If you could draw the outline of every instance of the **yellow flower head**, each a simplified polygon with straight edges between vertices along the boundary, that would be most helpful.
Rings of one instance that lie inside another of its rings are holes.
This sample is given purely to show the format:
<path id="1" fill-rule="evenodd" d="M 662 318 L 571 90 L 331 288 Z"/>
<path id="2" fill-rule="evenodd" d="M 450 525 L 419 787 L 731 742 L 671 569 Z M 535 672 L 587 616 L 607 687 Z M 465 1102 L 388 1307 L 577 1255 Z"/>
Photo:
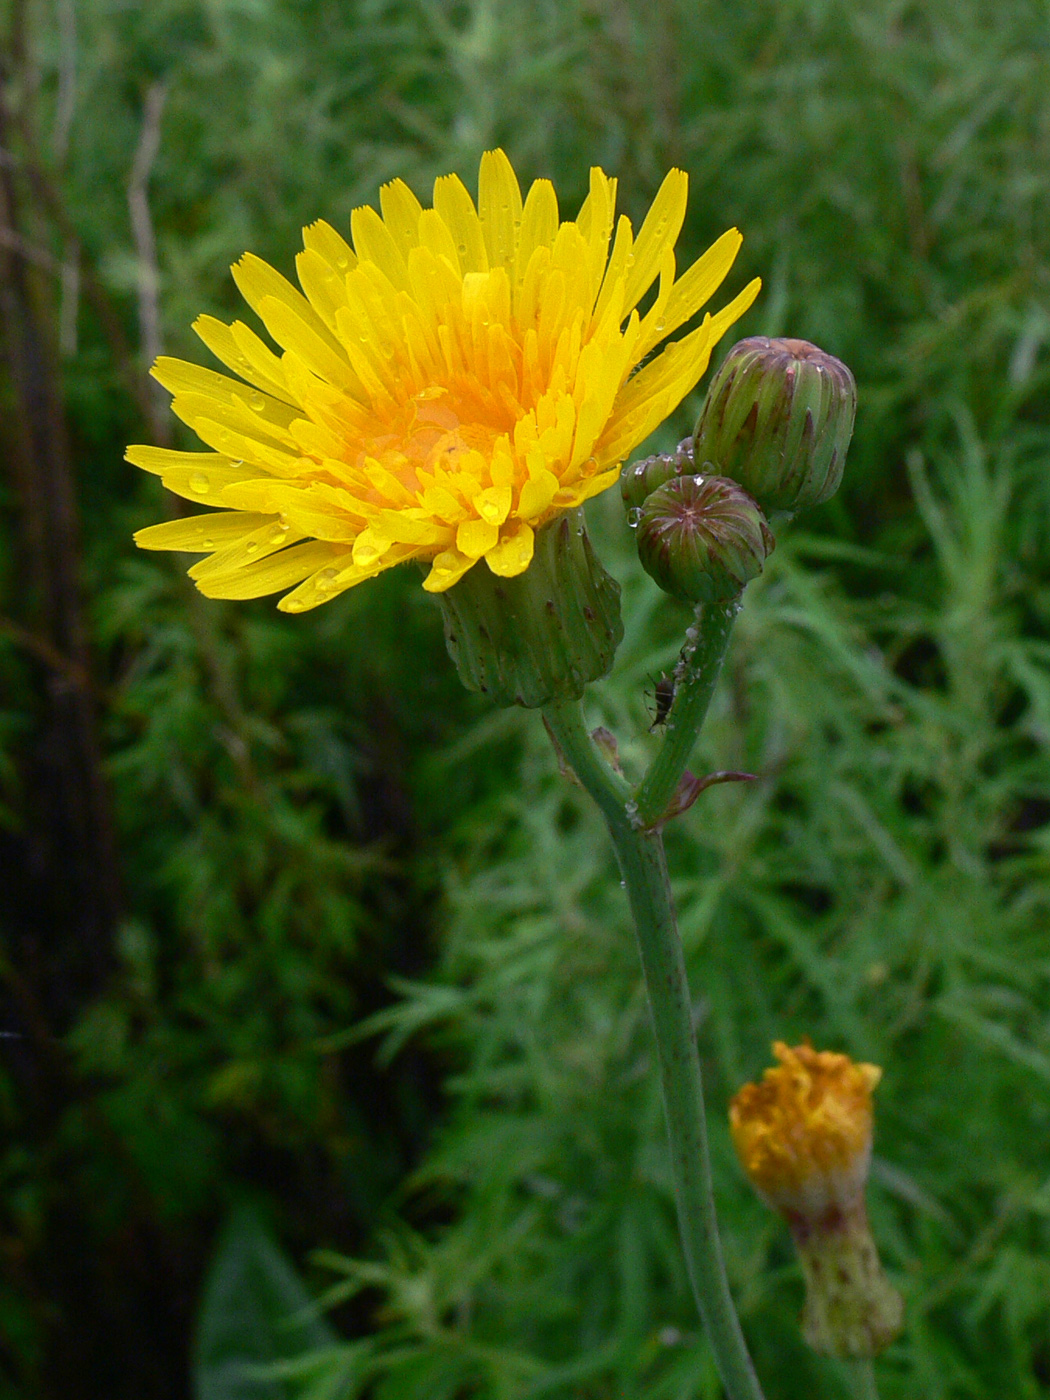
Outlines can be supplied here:
<path id="1" fill-rule="evenodd" d="M 878 1066 L 852 1061 L 847 1055 L 815 1050 L 808 1043 L 793 1048 L 776 1041 L 772 1049 L 780 1065 L 766 1070 L 761 1083 L 745 1085 L 730 1103 L 730 1124 L 736 1151 L 753 1185 L 768 1203 L 783 1211 L 813 1219 L 833 1208 L 848 1209 L 862 1197 L 870 1160 L 873 1116 L 871 1093 L 882 1076 Z"/>
<path id="2" fill-rule="evenodd" d="M 189 573 L 207 596 L 248 599 L 291 587 L 278 606 L 302 612 L 406 559 L 430 562 L 425 589 L 445 591 L 482 558 L 494 574 L 511 577 L 529 567 L 535 529 L 613 484 L 623 458 L 677 406 L 706 368 L 713 345 L 755 299 L 756 279 L 726 307 L 631 373 L 710 298 L 729 271 L 742 238 L 729 230 L 678 280 L 673 249 L 686 209 L 687 176 L 669 172 L 636 238 L 623 215 L 613 231 L 616 182 L 593 168 L 589 194 L 574 222 L 561 223 L 551 182 L 537 179 L 523 202 L 513 168 L 501 150 L 481 160 L 477 208 L 455 174 L 436 180 L 433 209 L 425 209 L 399 179 L 380 190 L 381 214 L 366 206 L 351 215 L 352 247 L 324 221 L 308 226 L 296 265 L 302 294 L 264 262 L 247 253 L 232 269 L 237 285 L 282 353 L 277 355 L 246 324 L 200 316 L 194 328 L 238 380 L 171 358 L 160 358 L 152 373 L 174 395 L 173 410 L 214 451 L 201 455 L 134 445 L 127 456 L 179 494 L 220 510 L 140 530 L 135 541 L 145 548 L 206 553 Z M 655 297 L 643 316 L 636 308 L 658 278 Z"/>

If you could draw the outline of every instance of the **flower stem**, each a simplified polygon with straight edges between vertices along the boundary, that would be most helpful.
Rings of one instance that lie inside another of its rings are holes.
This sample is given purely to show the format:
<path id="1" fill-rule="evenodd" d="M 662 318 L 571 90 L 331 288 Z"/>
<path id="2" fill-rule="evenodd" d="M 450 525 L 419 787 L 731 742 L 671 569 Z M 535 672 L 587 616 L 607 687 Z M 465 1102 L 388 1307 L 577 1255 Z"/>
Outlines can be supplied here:
<path id="1" fill-rule="evenodd" d="M 850 1363 L 849 1368 L 852 1373 L 852 1380 L 851 1393 L 857 1400 L 879 1400 L 878 1390 L 875 1375 L 873 1362 L 869 1357 Z"/>
<path id="2" fill-rule="evenodd" d="M 637 790 L 638 815 L 646 827 L 655 824 L 666 810 L 684 771 L 706 713 L 725 655 L 732 626 L 740 607 L 740 595 L 726 602 L 703 605 L 697 608 L 694 624 L 688 631 L 686 644 L 675 672 L 675 695 L 667 723 L 663 745 Z"/>
<path id="3" fill-rule="evenodd" d="M 630 900 L 657 1044 L 681 1236 L 691 1283 L 713 1350 L 718 1370 L 730 1400 L 762 1400 L 762 1392 L 751 1362 L 729 1290 L 717 1227 L 700 1068 L 682 947 L 675 920 L 661 832 L 645 829 L 629 789 L 601 760 L 584 727 L 578 702 L 550 705 L 543 714 L 563 754 L 604 815 L 613 841 Z M 723 637 L 718 662 L 726 649 Z"/>

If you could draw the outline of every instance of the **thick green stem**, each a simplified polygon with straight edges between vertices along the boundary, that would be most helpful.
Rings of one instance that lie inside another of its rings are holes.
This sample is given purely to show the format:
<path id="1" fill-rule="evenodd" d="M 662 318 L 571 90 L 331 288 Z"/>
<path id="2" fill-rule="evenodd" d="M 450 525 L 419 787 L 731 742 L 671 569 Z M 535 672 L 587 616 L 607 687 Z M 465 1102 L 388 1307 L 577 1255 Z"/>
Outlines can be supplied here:
<path id="1" fill-rule="evenodd" d="M 722 666 L 732 626 L 740 607 L 740 596 L 726 602 L 703 605 L 698 608 L 694 623 L 687 634 L 687 642 L 675 672 L 675 698 L 666 726 L 664 742 L 637 792 L 638 813 L 643 825 L 652 826 L 665 813 L 688 761 L 704 718 Z"/>
<path id="2" fill-rule="evenodd" d="M 719 1373 L 730 1400 L 763 1400 L 730 1294 L 719 1239 L 713 1193 L 701 1074 L 683 954 L 677 929 L 660 831 L 645 830 L 627 785 L 599 758 L 582 722 L 579 705 L 575 702 L 549 706 L 543 713 L 565 757 L 603 813 L 615 847 L 631 905 L 658 1050 L 680 1228 L 691 1284 L 713 1349 Z"/>

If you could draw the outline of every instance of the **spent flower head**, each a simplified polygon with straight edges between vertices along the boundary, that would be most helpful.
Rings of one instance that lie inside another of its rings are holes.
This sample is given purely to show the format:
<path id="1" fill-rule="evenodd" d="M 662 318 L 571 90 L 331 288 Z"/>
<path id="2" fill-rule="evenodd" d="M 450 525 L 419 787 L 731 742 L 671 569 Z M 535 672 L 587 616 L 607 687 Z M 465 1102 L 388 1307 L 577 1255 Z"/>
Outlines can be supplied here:
<path id="1" fill-rule="evenodd" d="M 166 357 L 152 371 L 174 395 L 173 409 L 213 451 L 201 455 L 134 445 L 128 460 L 160 476 L 171 490 L 217 511 L 143 529 L 135 537 L 141 547 L 205 553 L 189 572 L 207 596 L 243 599 L 289 589 L 278 605 L 301 612 L 406 559 L 430 563 L 424 587 L 440 594 L 482 561 L 495 576 L 522 575 L 533 558 L 535 531 L 616 482 L 620 463 L 681 401 L 707 367 L 712 347 L 757 295 L 758 281 L 652 359 L 652 352 L 710 298 L 728 273 L 742 239 L 735 229 L 726 233 L 679 278 L 673 250 L 686 210 L 687 176 L 671 170 L 636 236 L 626 216 L 615 219 L 616 181 L 593 168 L 589 194 L 574 221 L 562 223 L 552 183 L 537 179 L 524 200 L 507 156 L 496 150 L 482 157 L 477 207 L 456 175 L 439 178 L 428 210 L 400 179 L 380 189 L 380 208 L 355 209 L 351 220 L 352 246 L 324 221 L 308 226 L 296 265 L 302 294 L 263 261 L 248 253 L 232 268 L 237 285 L 280 350 L 277 354 L 246 324 L 199 317 L 194 330 L 237 379 Z M 638 305 L 657 281 L 655 296 L 643 315 Z"/>
<path id="2" fill-rule="evenodd" d="M 903 1320 L 903 1301 L 884 1275 L 867 1219 L 865 1189 L 871 1157 L 873 1121 L 872 1092 L 882 1076 L 877 1065 L 854 1062 L 848 1055 L 776 1042 L 772 1049 L 780 1064 L 765 1071 L 762 1082 L 745 1085 L 730 1103 L 730 1127 L 739 1159 L 758 1194 L 787 1219 L 807 1283 L 802 1325 L 804 1339 L 818 1352 L 852 1358 L 876 1356 L 900 1331 Z"/>

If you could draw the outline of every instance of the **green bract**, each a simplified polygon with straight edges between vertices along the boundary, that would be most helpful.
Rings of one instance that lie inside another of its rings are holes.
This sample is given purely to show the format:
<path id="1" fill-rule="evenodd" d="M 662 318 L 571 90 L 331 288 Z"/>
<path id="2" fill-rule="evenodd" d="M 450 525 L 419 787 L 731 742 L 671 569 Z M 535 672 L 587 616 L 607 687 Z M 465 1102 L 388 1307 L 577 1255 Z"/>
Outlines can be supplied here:
<path id="1" fill-rule="evenodd" d="M 533 561 L 525 572 L 512 578 L 498 577 L 486 567 L 474 568 L 438 599 L 443 613 L 446 644 L 467 689 L 486 693 L 495 704 L 539 708 L 554 701 L 580 698 L 586 685 L 608 673 L 623 633 L 619 603 L 620 589 L 595 556 L 586 532 L 582 510 L 569 512 L 537 532 Z"/>

